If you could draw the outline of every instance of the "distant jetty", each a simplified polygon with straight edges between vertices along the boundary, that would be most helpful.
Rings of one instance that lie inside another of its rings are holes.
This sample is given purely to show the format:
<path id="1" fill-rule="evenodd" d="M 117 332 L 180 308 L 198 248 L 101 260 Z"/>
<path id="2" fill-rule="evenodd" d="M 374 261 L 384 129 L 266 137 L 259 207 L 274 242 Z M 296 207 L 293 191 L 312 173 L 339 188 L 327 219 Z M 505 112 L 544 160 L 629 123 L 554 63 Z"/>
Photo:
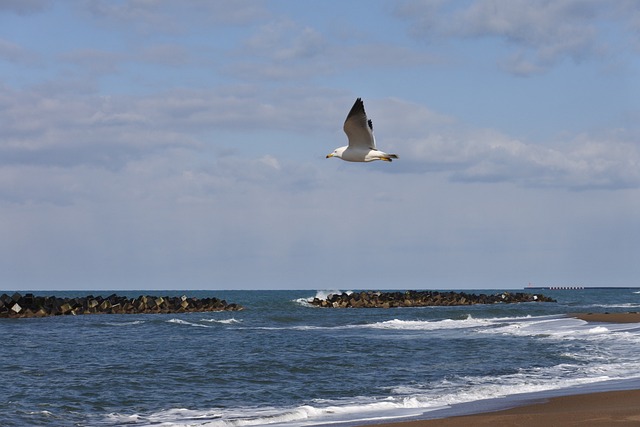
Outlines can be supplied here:
<path id="1" fill-rule="evenodd" d="M 114 294 L 107 297 L 89 295 L 85 297 L 75 298 L 59 298 L 52 296 L 36 296 L 30 293 L 23 295 L 16 293 L 11 296 L 4 294 L 0 295 L 0 318 L 19 318 L 42 317 L 63 315 L 106 314 L 131 314 L 164 313 L 206 312 L 215 311 L 232 311 L 243 310 L 242 306 L 221 300 L 217 298 L 191 298 L 186 296 L 176 297 L 140 296 L 136 298 L 128 298 Z"/>
<path id="2" fill-rule="evenodd" d="M 490 295 L 482 294 L 478 295 L 458 292 L 417 291 L 395 292 L 381 292 L 368 291 L 327 295 L 326 299 L 315 298 L 309 302 L 314 306 L 330 308 L 382 308 L 405 307 L 444 306 L 454 306 L 484 304 L 536 302 L 556 302 L 556 300 L 539 294 L 517 293 L 503 292 Z"/>

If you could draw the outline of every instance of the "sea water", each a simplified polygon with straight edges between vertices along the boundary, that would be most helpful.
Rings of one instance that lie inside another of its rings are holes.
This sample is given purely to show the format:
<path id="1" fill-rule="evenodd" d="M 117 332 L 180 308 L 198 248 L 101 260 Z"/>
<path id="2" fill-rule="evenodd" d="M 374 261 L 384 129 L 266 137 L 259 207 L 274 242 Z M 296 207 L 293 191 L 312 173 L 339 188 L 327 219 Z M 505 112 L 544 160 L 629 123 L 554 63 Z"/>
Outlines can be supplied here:
<path id="1" fill-rule="evenodd" d="M 322 291 L 120 291 L 116 292 L 134 298 L 142 294 L 223 298 L 246 307 L 240 312 L 126 315 L 95 315 L 21 319 L 0 319 L 0 424 L 4 426 L 254 426 L 358 425 L 395 419 L 427 418 L 508 406 L 534 392 L 555 395 L 574 393 L 580 386 L 582 391 L 640 387 L 640 324 L 589 323 L 566 316 L 571 312 L 623 312 L 640 310 L 640 292 L 636 289 L 539 290 L 559 301 L 554 303 L 501 304 L 449 307 L 374 309 L 324 309 L 310 306 L 307 301 Z M 115 291 L 39 292 L 62 297 L 111 294 Z M 504 291 L 480 290 L 472 293 L 492 293 Z"/>

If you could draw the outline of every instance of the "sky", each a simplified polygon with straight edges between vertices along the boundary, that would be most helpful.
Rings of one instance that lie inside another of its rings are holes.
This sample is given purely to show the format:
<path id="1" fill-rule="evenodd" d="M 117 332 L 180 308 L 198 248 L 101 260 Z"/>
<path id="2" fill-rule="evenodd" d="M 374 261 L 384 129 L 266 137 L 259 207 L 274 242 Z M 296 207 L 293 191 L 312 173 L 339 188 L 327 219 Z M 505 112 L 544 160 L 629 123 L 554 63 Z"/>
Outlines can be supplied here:
<path id="1" fill-rule="evenodd" d="M 432 0 L 216 1 L 194 0 L 0 0 L 0 290 L 196 289 L 462 289 L 521 288 L 528 286 L 640 286 L 640 11 L 635 0 Z M 349 163 L 325 155 L 348 142 L 341 125 L 357 97 L 361 97 L 374 127 L 378 149 L 399 154 L 396 162 Z"/>

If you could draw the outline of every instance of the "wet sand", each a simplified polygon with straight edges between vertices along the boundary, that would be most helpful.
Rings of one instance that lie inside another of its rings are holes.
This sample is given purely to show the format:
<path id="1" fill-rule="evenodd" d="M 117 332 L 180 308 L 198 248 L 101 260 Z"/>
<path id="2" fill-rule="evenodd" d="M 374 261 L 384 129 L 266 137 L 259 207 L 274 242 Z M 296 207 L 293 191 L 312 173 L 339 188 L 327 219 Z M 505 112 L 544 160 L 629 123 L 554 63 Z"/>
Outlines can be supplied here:
<path id="1" fill-rule="evenodd" d="M 623 323 L 640 323 L 640 312 L 629 312 L 627 313 L 578 313 L 570 314 L 570 317 L 573 317 L 590 322 L 600 322 Z"/>
<path id="2" fill-rule="evenodd" d="M 378 424 L 375 427 L 535 427 L 583 427 L 640 426 L 640 390 L 625 390 L 573 395 L 544 399 L 534 403 L 506 410 L 438 419 Z M 640 323 L 640 313 L 636 312 L 629 313 L 573 313 L 568 316 L 591 322 L 630 323 Z"/>
<path id="3" fill-rule="evenodd" d="M 501 411 L 440 419 L 380 424 L 374 425 L 378 427 L 526 427 L 567 427 L 578 426 L 583 427 L 640 426 L 640 390 L 627 390 L 566 396 L 547 399 L 541 402 Z"/>

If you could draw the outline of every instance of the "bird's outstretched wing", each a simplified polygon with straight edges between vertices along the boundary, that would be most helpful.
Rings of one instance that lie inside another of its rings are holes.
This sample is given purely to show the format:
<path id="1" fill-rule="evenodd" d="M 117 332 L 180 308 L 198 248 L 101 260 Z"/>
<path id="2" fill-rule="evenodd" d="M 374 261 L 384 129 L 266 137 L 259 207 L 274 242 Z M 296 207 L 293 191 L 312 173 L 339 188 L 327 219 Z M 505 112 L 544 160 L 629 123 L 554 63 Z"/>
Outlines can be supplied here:
<path id="1" fill-rule="evenodd" d="M 348 138 L 349 144 L 349 148 L 364 149 L 376 149 L 375 140 L 373 133 L 372 121 L 367 118 L 364 108 L 364 104 L 361 98 L 357 98 L 345 121 L 343 128 Z"/>

